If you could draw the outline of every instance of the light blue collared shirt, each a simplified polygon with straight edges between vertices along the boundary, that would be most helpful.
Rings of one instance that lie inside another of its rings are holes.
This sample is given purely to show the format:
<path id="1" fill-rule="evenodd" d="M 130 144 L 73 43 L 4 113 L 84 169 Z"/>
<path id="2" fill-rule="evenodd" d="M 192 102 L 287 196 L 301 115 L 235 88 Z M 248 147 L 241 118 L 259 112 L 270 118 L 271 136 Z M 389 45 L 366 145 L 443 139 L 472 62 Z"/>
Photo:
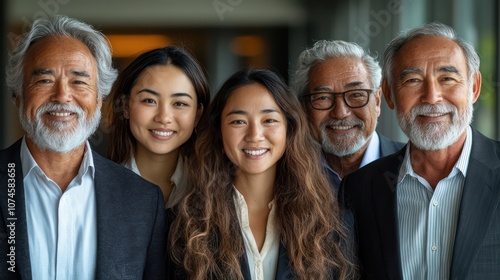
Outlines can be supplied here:
<path id="1" fill-rule="evenodd" d="M 400 169 L 397 187 L 397 202 L 400 252 L 402 268 L 404 279 L 448 279 L 450 269 L 461 200 L 472 144 L 472 137 L 471 128 L 468 126 L 464 147 L 458 160 L 448 176 L 439 181 L 434 191 L 426 180 L 414 172 L 412 166 L 410 158 L 410 145 L 407 145 L 405 157 Z"/>
<path id="2" fill-rule="evenodd" d="M 21 148 L 21 158 L 23 173 L 30 260 L 32 274 L 34 278 L 42 280 L 69 279 L 94 279 L 96 266 L 97 231 L 96 220 L 96 210 L 94 178 L 95 169 L 90 144 L 86 141 L 85 153 L 77 176 L 72 180 L 64 193 L 56 183 L 45 175 L 32 156 L 23 137 Z"/>
<path id="3" fill-rule="evenodd" d="M 359 167 L 360 168 L 366 165 L 371 162 L 380 158 L 380 140 L 378 134 L 375 132 L 373 132 L 370 140 Z M 322 159 L 323 165 L 327 171 L 327 176 L 329 180 L 330 184 L 337 193 L 342 180 L 338 174 L 331 168 L 323 154 Z"/>

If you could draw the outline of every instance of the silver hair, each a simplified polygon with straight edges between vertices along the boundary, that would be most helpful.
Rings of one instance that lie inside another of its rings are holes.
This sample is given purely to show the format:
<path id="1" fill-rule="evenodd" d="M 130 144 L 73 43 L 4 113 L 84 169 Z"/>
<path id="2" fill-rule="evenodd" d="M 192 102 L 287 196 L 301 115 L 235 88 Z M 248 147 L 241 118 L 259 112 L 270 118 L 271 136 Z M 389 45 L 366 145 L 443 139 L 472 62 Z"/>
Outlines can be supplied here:
<path id="1" fill-rule="evenodd" d="M 297 67 L 294 78 L 292 87 L 298 97 L 307 94 L 306 91 L 308 84 L 309 72 L 312 66 L 325 61 L 331 58 L 339 58 L 350 57 L 360 59 L 366 67 L 370 76 L 371 85 L 372 89 L 376 90 L 380 87 L 381 79 L 381 68 L 375 58 L 371 56 L 369 52 L 364 50 L 362 47 L 355 43 L 338 40 L 329 41 L 325 40 L 320 40 L 314 44 L 312 48 L 307 49 L 302 52 L 299 57 Z"/>
<path id="2" fill-rule="evenodd" d="M 48 18 L 41 18 L 34 21 L 29 32 L 23 35 L 16 46 L 12 51 L 9 56 L 8 64 L 6 68 L 6 82 L 8 90 L 12 95 L 13 99 L 22 95 L 23 89 L 23 66 L 24 59 L 29 48 L 34 42 L 43 38 L 53 36 L 67 36 L 78 40 L 87 46 L 94 57 L 97 65 L 97 85 L 99 98 L 103 98 L 108 95 L 117 76 L 117 70 L 112 67 L 112 56 L 108 41 L 104 35 L 89 25 L 80 21 L 61 15 Z"/>
<path id="3" fill-rule="evenodd" d="M 384 53 L 383 78 L 386 79 L 391 88 L 392 88 L 394 80 L 392 74 L 394 59 L 398 52 L 405 44 L 418 37 L 427 36 L 441 37 L 449 39 L 456 43 L 462 50 L 465 56 L 467 63 L 469 81 L 475 73 L 479 72 L 480 60 L 478 55 L 471 43 L 468 42 L 457 36 L 456 32 L 450 27 L 444 24 L 436 22 L 425 24 L 417 28 L 408 31 L 399 35 L 390 42 Z"/>

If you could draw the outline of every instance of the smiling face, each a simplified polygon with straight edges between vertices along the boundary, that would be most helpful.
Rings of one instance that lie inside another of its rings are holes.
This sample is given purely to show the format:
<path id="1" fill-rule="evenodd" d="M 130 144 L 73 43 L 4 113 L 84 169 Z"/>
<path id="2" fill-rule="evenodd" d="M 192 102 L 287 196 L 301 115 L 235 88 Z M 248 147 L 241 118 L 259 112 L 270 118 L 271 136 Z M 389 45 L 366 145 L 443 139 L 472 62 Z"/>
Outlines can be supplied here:
<path id="1" fill-rule="evenodd" d="M 124 114 L 129 120 L 131 132 L 137 141 L 137 153 L 168 154 L 175 151 L 190 138 L 202 112 L 202 106 L 198 106 L 197 96 L 194 87 L 186 74 L 177 67 L 170 65 L 156 65 L 148 68 L 139 76 L 131 90 L 129 102 Z"/>
<path id="2" fill-rule="evenodd" d="M 20 119 L 30 141 L 33 141 L 38 148 L 64 153 L 71 151 L 81 146 L 97 128 L 100 120 L 100 108 L 102 103 L 97 91 L 97 69 L 95 59 L 87 47 L 81 42 L 73 38 L 60 36 L 43 38 L 32 44 L 27 52 L 24 60 L 23 79 L 23 95 L 15 99 L 19 109 Z"/>
<path id="3" fill-rule="evenodd" d="M 318 135 L 321 135 L 321 139 L 323 150 L 328 153 L 340 157 L 350 155 L 359 152 L 367 143 L 376 127 L 378 117 L 380 113 L 380 91 L 369 94 L 369 101 L 367 105 L 359 108 L 351 108 L 347 106 L 341 96 L 336 97 L 334 107 L 328 110 L 316 110 L 309 105 L 309 114 Z M 369 74 L 365 66 L 360 59 L 354 58 L 331 58 L 312 67 L 309 72 L 308 89 L 308 93 L 320 92 L 322 91 L 338 93 L 354 89 L 372 89 Z"/>
<path id="4" fill-rule="evenodd" d="M 267 89 L 259 84 L 256 83 L 240 87 L 231 94 L 221 114 L 221 131 L 224 151 L 229 159 L 237 168 L 237 175 L 247 175 L 266 174 L 274 178 L 276 170 L 276 165 L 278 161 L 283 155 L 285 151 L 286 139 L 286 130 L 287 124 L 285 116 Z"/>
<path id="5" fill-rule="evenodd" d="M 397 53 L 393 69 L 393 75 L 395 83 L 392 88 L 385 84 L 384 94 L 391 108 L 396 108 L 399 124 L 412 143 L 422 150 L 436 150 L 445 148 L 456 142 L 460 136 L 464 134 L 466 128 L 472 120 L 473 106 L 479 95 L 481 80 L 479 72 L 469 81 L 466 59 L 462 50 L 455 42 L 445 38 L 425 36 L 414 39 L 404 45 Z M 395 93 L 390 93 L 391 88 Z"/>

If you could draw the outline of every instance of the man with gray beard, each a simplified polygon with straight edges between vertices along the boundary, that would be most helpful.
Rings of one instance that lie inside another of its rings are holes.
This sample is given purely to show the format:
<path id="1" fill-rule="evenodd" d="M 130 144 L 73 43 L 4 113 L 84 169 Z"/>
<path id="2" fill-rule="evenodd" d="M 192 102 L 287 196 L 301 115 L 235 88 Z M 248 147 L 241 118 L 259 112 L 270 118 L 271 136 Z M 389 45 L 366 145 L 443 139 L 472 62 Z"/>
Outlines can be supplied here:
<path id="1" fill-rule="evenodd" d="M 333 189 L 337 192 L 342 178 L 374 160 L 393 153 L 403 147 L 403 143 L 393 141 L 379 134 L 375 131 L 380 113 L 381 91 L 380 87 L 381 75 L 381 69 L 377 61 L 358 45 L 354 43 L 341 41 L 328 41 L 324 40 L 316 42 L 312 48 L 304 50 L 299 57 L 293 87 L 300 99 L 314 130 L 315 138 L 321 143 L 323 152 L 323 163 Z"/>
<path id="2" fill-rule="evenodd" d="M 83 22 L 63 16 L 56 16 L 51 18 L 36 20 L 11 53 L 7 70 L 7 85 L 19 111 L 20 121 L 26 135 L 10 147 L 0 151 L 0 247 L 0 279 L 162 279 L 166 277 L 164 268 L 166 231 L 163 197 L 160 189 L 129 170 L 106 159 L 92 151 L 87 139 L 94 133 L 100 122 L 103 98 L 109 93 L 117 74 L 112 66 L 111 51 L 104 35 Z"/>
<path id="3" fill-rule="evenodd" d="M 410 140 L 404 149 L 386 158 L 380 159 L 344 178 L 340 191 L 340 198 L 346 208 L 352 211 L 355 223 L 357 251 L 363 279 L 500 279 L 500 142 L 489 139 L 471 127 L 473 112 L 473 104 L 479 98 L 482 78 L 479 69 L 479 57 L 471 44 L 458 37 L 453 29 L 440 23 L 430 23 L 404 33 L 392 40 L 384 54 L 384 66 L 382 88 L 389 107 L 396 110 L 399 124 Z"/>

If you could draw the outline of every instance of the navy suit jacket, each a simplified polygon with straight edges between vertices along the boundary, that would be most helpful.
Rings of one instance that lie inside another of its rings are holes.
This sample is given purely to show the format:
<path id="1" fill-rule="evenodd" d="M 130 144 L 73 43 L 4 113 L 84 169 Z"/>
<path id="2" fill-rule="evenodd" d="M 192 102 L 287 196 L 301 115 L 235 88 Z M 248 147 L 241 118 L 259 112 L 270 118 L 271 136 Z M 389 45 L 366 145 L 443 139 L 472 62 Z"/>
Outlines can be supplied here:
<path id="1" fill-rule="evenodd" d="M 500 143 L 487 138 L 473 129 L 472 138 L 472 148 L 463 191 L 450 271 L 450 279 L 500 279 Z M 340 198 L 345 207 L 351 210 L 354 218 L 355 228 L 355 236 L 362 279 L 403 279 L 402 274 L 399 245 L 396 188 L 400 169 L 405 153 L 405 148 L 394 154 L 380 159 L 345 177 L 341 185 Z"/>
<path id="2" fill-rule="evenodd" d="M 163 197 L 160 189 L 129 170 L 104 158 L 93 152 L 93 156 L 95 168 L 95 187 L 97 223 L 96 279 L 165 279 L 165 256 L 166 224 Z M 0 152 L 0 279 L 36 279 L 36 275 L 32 275 L 30 261 L 25 204 L 23 177 L 20 155 L 21 139 L 8 148 Z M 7 270 L 15 263 L 15 273 Z M 15 253 L 15 262 L 8 263 L 12 259 L 12 253 Z"/>

